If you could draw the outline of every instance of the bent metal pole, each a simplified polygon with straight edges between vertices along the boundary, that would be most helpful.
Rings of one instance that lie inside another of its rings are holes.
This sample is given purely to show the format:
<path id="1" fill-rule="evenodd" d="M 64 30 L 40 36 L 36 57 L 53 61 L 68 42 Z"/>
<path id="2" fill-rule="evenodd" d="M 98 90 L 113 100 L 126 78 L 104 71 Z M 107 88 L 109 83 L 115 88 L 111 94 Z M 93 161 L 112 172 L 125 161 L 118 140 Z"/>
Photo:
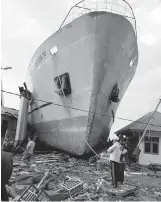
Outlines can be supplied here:
<path id="1" fill-rule="evenodd" d="M 14 146 L 15 146 L 19 143 L 18 142 L 25 140 L 26 136 L 27 125 L 28 117 L 28 110 L 29 102 L 31 99 L 31 95 L 30 91 L 28 91 L 26 87 L 25 91 L 22 86 L 20 89 L 19 87 L 20 91 L 21 98 L 20 107 L 20 108 L 18 116 L 17 126 L 16 131 L 15 142 Z"/>
<path id="2" fill-rule="evenodd" d="M 159 101 L 150 119 L 149 118 L 149 122 L 148 122 L 146 127 L 145 128 L 141 138 L 140 139 L 138 143 L 137 147 L 139 147 L 142 140 L 144 136 L 145 135 L 150 123 L 151 123 L 152 120 L 154 115 L 156 112 L 161 102 L 161 99 L 159 99 Z"/>

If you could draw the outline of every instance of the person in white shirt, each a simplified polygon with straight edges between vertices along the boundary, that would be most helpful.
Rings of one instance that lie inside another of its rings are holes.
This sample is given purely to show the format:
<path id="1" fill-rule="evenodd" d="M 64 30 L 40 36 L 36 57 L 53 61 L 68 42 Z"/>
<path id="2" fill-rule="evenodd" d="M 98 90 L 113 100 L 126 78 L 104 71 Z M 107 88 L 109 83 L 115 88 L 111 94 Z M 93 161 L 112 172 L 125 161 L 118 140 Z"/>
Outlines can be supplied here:
<path id="1" fill-rule="evenodd" d="M 128 151 L 126 150 L 125 150 L 119 142 L 119 137 L 115 135 L 113 139 L 114 143 L 113 144 L 108 150 L 107 152 L 111 153 L 110 154 L 111 169 L 112 181 L 113 187 L 117 188 L 117 184 L 120 180 L 122 184 L 123 182 L 121 181 L 125 179 L 124 178 L 122 175 L 124 175 L 124 170 L 122 168 L 122 164 L 120 163 L 120 159 L 121 155 L 126 153 Z"/>
<path id="2" fill-rule="evenodd" d="M 29 164 L 31 159 L 33 155 L 33 153 L 35 146 L 35 142 L 33 141 L 33 137 L 29 137 L 29 142 L 28 142 L 26 150 L 24 151 L 24 155 L 23 159 L 25 163 Z"/>

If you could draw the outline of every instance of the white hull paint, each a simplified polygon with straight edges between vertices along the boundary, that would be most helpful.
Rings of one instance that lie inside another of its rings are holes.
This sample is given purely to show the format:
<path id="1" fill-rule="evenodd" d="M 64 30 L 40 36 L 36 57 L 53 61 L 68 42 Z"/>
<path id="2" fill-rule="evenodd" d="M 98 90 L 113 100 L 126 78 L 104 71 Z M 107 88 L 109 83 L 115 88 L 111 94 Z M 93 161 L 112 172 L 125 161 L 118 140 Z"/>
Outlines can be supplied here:
<path id="1" fill-rule="evenodd" d="M 109 102 L 109 96 L 114 86 L 117 82 L 120 90 L 119 97 L 120 101 L 127 89 L 135 73 L 138 59 L 137 40 L 132 26 L 128 20 L 123 16 L 106 12 L 93 12 L 82 16 L 65 26 L 51 36 L 38 48 L 31 61 L 28 73 L 29 77 L 28 86 L 32 93 L 33 98 L 37 98 L 51 102 L 57 103 L 62 105 L 66 105 L 66 101 L 55 92 L 57 89 L 54 80 L 55 77 L 68 71 L 70 77 L 72 92 L 67 98 L 70 107 L 86 110 L 87 111 L 81 111 L 51 104 L 29 114 L 29 122 L 35 127 L 38 132 L 40 139 L 50 146 L 78 155 L 82 155 L 91 151 L 88 144 L 95 149 L 101 142 L 107 140 L 113 121 L 112 109 L 115 115 L 120 102 L 115 103 Z M 34 100 L 31 106 L 31 110 L 44 103 Z M 56 45 L 59 51 L 53 55 L 49 51 Z M 135 65 L 130 69 L 130 63 L 135 57 Z M 43 55 L 40 60 L 40 55 Z"/>

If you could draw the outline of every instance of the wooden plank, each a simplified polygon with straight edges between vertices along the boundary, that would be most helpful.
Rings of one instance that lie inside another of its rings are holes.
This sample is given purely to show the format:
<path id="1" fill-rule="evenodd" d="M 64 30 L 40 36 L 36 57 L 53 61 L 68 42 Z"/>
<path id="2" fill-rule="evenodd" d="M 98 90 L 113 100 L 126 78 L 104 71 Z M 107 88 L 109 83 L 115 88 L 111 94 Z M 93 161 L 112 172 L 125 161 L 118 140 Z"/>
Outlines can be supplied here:
<path id="1" fill-rule="evenodd" d="M 35 161 L 35 163 L 46 163 L 53 162 L 57 162 L 57 160 L 55 159 L 53 160 L 49 160 L 39 161 Z"/>

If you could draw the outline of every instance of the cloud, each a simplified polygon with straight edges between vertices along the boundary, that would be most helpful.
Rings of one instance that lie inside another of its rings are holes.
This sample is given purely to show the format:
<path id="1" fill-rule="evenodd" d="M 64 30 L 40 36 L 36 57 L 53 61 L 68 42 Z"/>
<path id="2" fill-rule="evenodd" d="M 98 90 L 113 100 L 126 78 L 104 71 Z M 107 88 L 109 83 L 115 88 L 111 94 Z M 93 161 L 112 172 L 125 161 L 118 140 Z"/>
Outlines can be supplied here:
<path id="1" fill-rule="evenodd" d="M 4 35 L 8 36 L 8 39 L 13 40 L 15 41 L 21 39 L 19 38 L 23 38 L 24 41 L 25 39 L 25 38 L 29 41 L 33 43 L 33 45 L 34 45 L 38 46 L 41 42 L 47 38 L 48 34 L 48 32 L 44 32 L 46 31 L 42 29 L 36 19 L 27 17 L 26 15 L 23 15 L 22 19 L 15 17 L 14 22 L 16 22 L 16 26 L 14 23 L 10 26 L 9 27 L 5 27 L 4 25 L 3 30 Z"/>
<path id="2" fill-rule="evenodd" d="M 19 94 L 18 85 L 18 81 L 14 78 L 11 76 L 11 72 L 10 75 L 9 74 L 8 76 L 6 71 L 6 76 L 3 76 L 2 79 L 3 87 L 1 87 L 1 89 L 14 93 Z M 19 109 L 20 102 L 20 98 L 18 96 L 9 94 L 4 92 L 3 94 L 4 106 L 7 106 L 12 108 Z"/>
<path id="3" fill-rule="evenodd" d="M 157 39 L 154 35 L 146 33 L 144 35 L 140 35 L 139 37 L 140 41 L 144 43 L 146 45 L 147 45 L 151 46 L 156 44 L 157 43 Z"/>
<path id="4" fill-rule="evenodd" d="M 20 29 L 19 35 L 18 36 L 22 37 L 26 37 L 28 40 L 33 41 L 31 42 L 37 46 L 44 40 L 47 38 L 48 34 L 48 32 L 47 32 L 41 28 L 38 22 L 35 18 L 30 18 L 26 17 L 24 20 L 24 24 Z"/>
<path id="5" fill-rule="evenodd" d="M 149 17 L 155 24 L 160 25 L 161 25 L 161 2 L 160 5 L 156 7 L 156 8 L 152 10 L 149 16 Z"/>
<path id="6" fill-rule="evenodd" d="M 145 7 L 137 8 L 134 10 L 137 21 L 138 39 L 142 43 L 143 43 L 148 46 L 151 46 L 156 44 L 159 42 L 161 42 L 161 26 L 157 26 L 161 23 L 161 14 L 160 16 L 161 10 L 161 5 L 156 4 L 154 7 L 154 5 L 150 8 L 147 9 L 145 5 Z"/>

